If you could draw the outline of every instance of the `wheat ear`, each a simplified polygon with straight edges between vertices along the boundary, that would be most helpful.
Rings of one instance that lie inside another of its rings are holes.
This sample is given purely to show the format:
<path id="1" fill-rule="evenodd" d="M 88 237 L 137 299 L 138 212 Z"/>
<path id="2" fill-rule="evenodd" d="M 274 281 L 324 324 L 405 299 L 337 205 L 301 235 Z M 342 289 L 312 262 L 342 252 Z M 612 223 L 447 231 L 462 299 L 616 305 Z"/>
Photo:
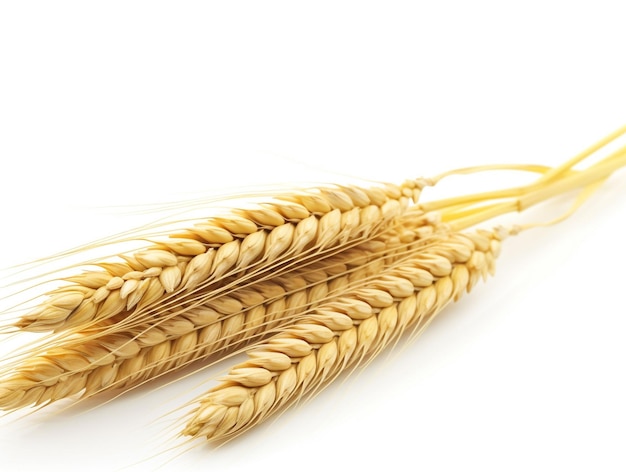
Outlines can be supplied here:
<path id="1" fill-rule="evenodd" d="M 248 360 L 233 367 L 223 381 L 199 399 L 199 405 L 193 412 L 182 434 L 214 440 L 226 439 L 242 432 L 266 419 L 271 414 L 327 384 L 347 369 L 369 359 L 407 332 L 418 333 L 449 303 L 471 289 L 478 279 L 494 271 L 494 261 L 499 252 L 502 233 L 482 231 L 471 235 L 452 234 L 393 265 L 362 287 L 344 292 L 340 298 L 318 306 L 309 317 L 305 317 L 248 352 Z M 432 255 L 444 256 L 449 262 L 449 270 L 444 274 L 431 275 L 429 284 L 416 284 L 410 274 L 417 269 L 422 270 L 424 260 Z M 395 284 L 385 283 L 386 277 L 394 277 Z M 451 242 L 457 250 L 450 250 Z M 460 244 L 466 250 L 458 250 Z"/>
<path id="2" fill-rule="evenodd" d="M 404 212 L 410 201 L 418 198 L 422 183 L 418 181 L 408 181 L 399 186 L 388 185 L 384 187 L 362 188 L 354 186 L 330 187 L 287 194 L 257 208 L 234 210 L 230 215 L 212 218 L 157 242 L 143 250 L 128 254 L 122 254 L 117 262 L 104 261 L 92 264 L 100 268 L 64 279 L 68 284 L 48 293 L 45 301 L 17 321 L 14 326 L 24 331 L 43 332 L 93 327 L 99 322 L 120 315 L 124 318 L 133 315 L 149 318 L 170 300 L 173 304 L 178 296 L 201 291 L 210 292 L 219 281 L 254 267 L 257 272 L 275 267 L 284 258 L 292 259 L 307 254 L 313 256 L 319 252 L 368 235 Z"/>

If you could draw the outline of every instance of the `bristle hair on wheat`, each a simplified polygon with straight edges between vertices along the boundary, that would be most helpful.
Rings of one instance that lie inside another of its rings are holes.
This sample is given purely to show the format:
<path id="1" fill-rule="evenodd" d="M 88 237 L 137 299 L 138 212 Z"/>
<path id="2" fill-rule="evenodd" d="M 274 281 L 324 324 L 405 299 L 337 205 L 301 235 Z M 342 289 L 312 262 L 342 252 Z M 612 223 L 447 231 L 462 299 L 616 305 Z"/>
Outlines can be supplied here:
<path id="1" fill-rule="evenodd" d="M 575 167 L 601 148 L 626 133 L 624 127 L 560 166 L 516 165 L 458 169 L 430 179 L 409 180 L 403 184 L 372 187 L 331 186 L 286 194 L 254 209 L 236 210 L 224 217 L 216 216 L 151 242 L 142 250 L 121 254 L 117 259 L 91 262 L 98 267 L 63 279 L 60 287 L 47 293 L 42 303 L 12 324 L 15 331 L 53 332 L 15 356 L 0 371 L 0 408 L 11 411 L 30 406 L 41 407 L 64 398 L 85 398 L 111 388 L 130 388 L 198 360 L 212 363 L 241 349 L 249 358 L 231 369 L 221 382 L 197 400 L 182 434 L 217 441 L 234 437 L 301 398 L 314 395 L 339 376 L 367 362 L 406 335 L 413 337 L 421 332 L 443 308 L 492 272 L 502 239 L 538 224 L 515 225 L 491 231 L 468 229 L 507 213 L 519 212 L 551 198 L 575 190 L 581 191 L 567 217 L 615 171 L 626 165 L 626 145 L 581 171 Z M 423 186 L 435 184 L 448 175 L 498 169 L 538 173 L 540 177 L 528 185 L 431 201 L 418 201 Z"/>

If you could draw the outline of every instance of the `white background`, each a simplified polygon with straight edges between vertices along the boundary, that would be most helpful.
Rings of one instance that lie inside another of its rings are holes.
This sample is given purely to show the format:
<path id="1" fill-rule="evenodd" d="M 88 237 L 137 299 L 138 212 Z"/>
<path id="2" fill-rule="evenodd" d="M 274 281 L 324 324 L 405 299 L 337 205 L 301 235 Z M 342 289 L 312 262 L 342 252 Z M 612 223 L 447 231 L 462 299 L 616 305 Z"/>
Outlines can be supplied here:
<path id="1" fill-rule="evenodd" d="M 625 35 L 621 2 L 490 1 L 382 2 L 5 2 L 0 3 L 0 266 L 7 268 L 139 224 L 144 216 L 126 205 L 180 200 L 243 186 L 364 178 L 397 182 L 462 166 L 501 162 L 559 163 L 625 123 L 626 98 Z M 96 402 L 58 413 L 55 408 L 23 419 L 0 418 L 0 469 L 5 470 L 185 470 L 482 470 L 626 470 L 626 416 L 624 374 L 626 355 L 624 219 L 626 215 L 626 172 L 618 172 L 573 218 L 557 226 L 531 231 L 506 242 L 496 277 L 445 312 L 418 341 L 377 360 L 366 370 L 218 450 L 200 446 L 176 458 L 181 449 L 168 450 L 179 414 L 158 419 L 194 396 L 192 389 L 217 370 L 155 391 L 143 388 L 95 410 Z M 506 174 L 449 179 L 447 191 L 476 189 L 509 182 Z M 534 212 L 531 219 L 546 220 L 566 207 L 557 205 Z M 3 340 L 0 352 L 8 352 L 15 340 Z M 3 271 L 2 287 L 11 281 L 13 271 Z M 4 286 L 0 298 L 13 290 Z"/>

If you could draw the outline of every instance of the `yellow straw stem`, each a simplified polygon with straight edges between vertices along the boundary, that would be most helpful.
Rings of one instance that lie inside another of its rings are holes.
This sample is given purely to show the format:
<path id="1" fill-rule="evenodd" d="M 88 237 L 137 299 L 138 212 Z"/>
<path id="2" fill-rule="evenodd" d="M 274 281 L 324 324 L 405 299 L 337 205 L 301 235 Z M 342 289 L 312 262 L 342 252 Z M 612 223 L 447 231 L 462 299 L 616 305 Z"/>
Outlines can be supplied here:
<path id="1" fill-rule="evenodd" d="M 563 173 L 590 156 L 597 151 L 623 135 L 626 134 L 626 125 L 625 125 L 595 144 L 585 150 L 571 159 L 559 166 L 554 168 L 543 175 L 536 183 L 545 183 L 553 180 Z"/>
<path id="2" fill-rule="evenodd" d="M 456 169 L 442 173 L 434 177 L 430 178 L 434 185 L 444 178 L 454 175 L 465 175 L 490 171 L 520 171 L 534 173 L 544 174 L 552 170 L 552 168 L 548 166 L 535 164 L 493 164 L 489 165 L 475 166 Z"/>
<path id="3" fill-rule="evenodd" d="M 489 204 L 478 207 L 473 211 L 469 211 L 467 215 L 462 212 L 456 213 L 461 217 L 450 222 L 451 227 L 455 230 L 461 230 L 507 213 L 520 212 L 549 199 L 573 190 L 591 186 L 595 190 L 594 184 L 602 181 L 609 177 L 613 172 L 626 165 L 626 147 L 622 147 L 603 160 L 583 171 L 571 172 L 555 181 L 551 182 L 537 183 L 524 188 L 525 192 L 513 199 L 499 204 Z M 519 192 L 519 188 L 505 190 L 501 192 L 487 192 L 493 195 L 483 201 L 487 202 L 492 199 L 501 198 L 510 194 L 512 190 Z"/>
<path id="4" fill-rule="evenodd" d="M 518 199 L 520 212 L 542 201 L 578 188 L 585 187 L 597 181 L 605 179 L 618 169 L 626 165 L 626 147 L 622 147 L 608 158 L 590 167 L 584 171 L 566 176 L 555 182 L 540 188 Z"/>
<path id="5" fill-rule="evenodd" d="M 605 179 L 593 183 L 583 189 L 574 203 L 568 211 L 558 217 L 546 222 L 526 224 L 524 225 L 518 225 L 518 232 L 524 230 L 540 227 L 550 226 L 558 223 L 570 217 L 590 196 L 604 184 Z"/>

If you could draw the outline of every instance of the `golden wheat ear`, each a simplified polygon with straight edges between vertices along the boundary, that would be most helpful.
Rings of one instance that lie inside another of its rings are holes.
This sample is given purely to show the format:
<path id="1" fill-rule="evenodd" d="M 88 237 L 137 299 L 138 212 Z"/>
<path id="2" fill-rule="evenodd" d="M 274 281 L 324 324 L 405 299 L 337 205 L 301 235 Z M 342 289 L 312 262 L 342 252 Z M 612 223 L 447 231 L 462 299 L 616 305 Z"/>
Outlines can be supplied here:
<path id="1" fill-rule="evenodd" d="M 23 331 L 41 332 L 86 329 L 117 316 L 116 322 L 131 316 L 149 318 L 165 304 L 176 303 L 176 298 L 183 295 L 212 290 L 223 278 L 244 272 L 252 267 L 258 272 L 275 267 L 283 259 L 319 252 L 369 234 L 405 211 L 410 201 L 419 198 L 420 181 L 408 181 L 399 186 L 390 185 L 368 188 L 352 186 L 332 187 L 299 191 L 279 196 L 272 201 L 251 209 L 234 210 L 228 215 L 210 218 L 152 243 L 150 247 L 132 253 L 120 255 L 117 260 L 94 262 L 99 268 L 66 278 L 63 286 L 48 293 L 45 301 L 16 322 L 15 326 Z"/>
<path id="2" fill-rule="evenodd" d="M 248 352 L 248 360 L 233 367 L 220 384 L 198 399 L 199 405 L 192 413 L 182 434 L 214 440 L 228 439 L 267 419 L 272 413 L 307 396 L 352 367 L 373 356 L 408 332 L 421 330 L 449 303 L 471 288 L 479 278 L 494 272 L 494 261 L 499 251 L 501 234 L 482 232 L 466 236 L 456 233 L 441 236 L 421 250 L 417 250 L 383 270 L 361 287 L 345 290 L 337 297 L 317 307 L 311 313 Z M 441 263 L 433 265 L 433 260 L 442 256 L 447 263 L 443 270 Z"/>

